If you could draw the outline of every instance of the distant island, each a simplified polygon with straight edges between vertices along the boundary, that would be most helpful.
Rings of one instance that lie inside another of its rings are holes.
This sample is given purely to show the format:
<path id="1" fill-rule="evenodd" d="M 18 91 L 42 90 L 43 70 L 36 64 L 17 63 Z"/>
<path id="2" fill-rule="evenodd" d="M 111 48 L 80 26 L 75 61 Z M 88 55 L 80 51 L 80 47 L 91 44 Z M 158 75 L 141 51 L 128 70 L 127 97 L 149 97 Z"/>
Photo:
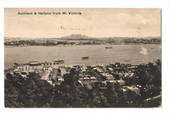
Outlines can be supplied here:
<path id="1" fill-rule="evenodd" d="M 142 38 L 144 37 L 139 38 L 129 37 L 106 37 L 100 38 L 90 37 L 85 35 L 77 34 L 73 34 L 71 35 L 59 38 L 38 38 L 34 39 L 14 38 L 5 37 L 4 45 L 7 46 L 50 46 L 67 45 L 100 45 L 107 44 L 114 45 L 118 45 L 139 44 L 161 44 L 161 38 L 155 37 L 148 37 Z"/>

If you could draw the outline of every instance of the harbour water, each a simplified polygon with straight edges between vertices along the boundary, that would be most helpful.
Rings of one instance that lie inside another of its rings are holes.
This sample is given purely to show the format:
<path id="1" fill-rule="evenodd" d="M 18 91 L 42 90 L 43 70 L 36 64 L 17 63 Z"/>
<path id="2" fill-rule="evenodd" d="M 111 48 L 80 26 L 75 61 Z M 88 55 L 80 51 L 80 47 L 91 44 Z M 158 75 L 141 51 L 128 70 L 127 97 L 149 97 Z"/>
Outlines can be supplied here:
<path id="1" fill-rule="evenodd" d="M 136 64 L 152 62 L 156 60 L 157 59 L 161 59 L 161 46 L 157 44 L 146 44 L 142 45 L 111 45 L 112 49 L 105 49 L 106 45 L 91 45 L 71 46 L 34 46 L 14 47 L 5 47 L 5 68 L 9 68 L 10 67 L 15 63 L 26 63 L 30 61 L 40 61 L 38 62 L 51 61 L 61 59 L 65 60 L 64 61 L 64 65 L 89 65 L 108 64 L 118 62 L 125 63 Z M 82 60 L 82 57 L 87 57 L 88 55 L 88 60 Z"/>

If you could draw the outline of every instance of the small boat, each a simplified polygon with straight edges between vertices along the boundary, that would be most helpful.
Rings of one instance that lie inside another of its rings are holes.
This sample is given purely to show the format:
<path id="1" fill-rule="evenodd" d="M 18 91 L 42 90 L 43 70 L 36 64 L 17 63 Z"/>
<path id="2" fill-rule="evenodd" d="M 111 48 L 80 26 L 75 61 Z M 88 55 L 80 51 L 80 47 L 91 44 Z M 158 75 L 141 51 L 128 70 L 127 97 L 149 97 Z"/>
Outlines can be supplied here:
<path id="1" fill-rule="evenodd" d="M 112 46 L 107 46 L 109 47 L 105 47 L 105 49 L 112 49 Z"/>
<path id="2" fill-rule="evenodd" d="M 130 62 L 130 60 L 124 60 L 124 62 Z"/>
<path id="3" fill-rule="evenodd" d="M 36 66 L 41 64 L 37 61 L 31 61 L 27 64 L 31 66 Z"/>
<path id="4" fill-rule="evenodd" d="M 63 64 L 64 62 L 64 60 L 55 60 L 54 63 L 57 64 Z"/>
<path id="5" fill-rule="evenodd" d="M 82 57 L 82 60 L 86 60 L 90 58 L 87 56 L 86 57 Z"/>

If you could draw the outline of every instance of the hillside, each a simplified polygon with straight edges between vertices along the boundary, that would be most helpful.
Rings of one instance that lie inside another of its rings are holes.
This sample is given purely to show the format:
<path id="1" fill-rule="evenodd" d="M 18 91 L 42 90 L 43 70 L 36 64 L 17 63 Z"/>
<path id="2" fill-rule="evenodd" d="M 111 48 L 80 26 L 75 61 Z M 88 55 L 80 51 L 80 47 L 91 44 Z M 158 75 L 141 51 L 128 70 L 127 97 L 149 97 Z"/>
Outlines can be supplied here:
<path id="1" fill-rule="evenodd" d="M 72 34 L 67 36 L 55 38 L 34 38 L 30 39 L 18 38 L 5 38 L 5 42 L 4 44 L 8 46 L 20 46 L 32 45 L 37 46 L 49 46 L 66 45 L 92 45 L 109 44 L 113 45 L 130 44 L 161 44 L 161 38 L 155 37 L 143 37 L 139 38 L 129 37 L 102 37 L 104 38 L 90 37 L 85 35 L 79 34 Z"/>

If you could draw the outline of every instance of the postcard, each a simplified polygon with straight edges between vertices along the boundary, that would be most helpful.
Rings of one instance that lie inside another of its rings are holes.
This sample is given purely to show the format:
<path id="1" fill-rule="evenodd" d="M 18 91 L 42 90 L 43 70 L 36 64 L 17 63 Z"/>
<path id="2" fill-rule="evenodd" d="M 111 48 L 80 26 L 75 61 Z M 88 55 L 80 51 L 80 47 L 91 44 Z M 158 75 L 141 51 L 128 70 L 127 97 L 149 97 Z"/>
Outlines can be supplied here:
<path id="1" fill-rule="evenodd" d="M 4 65 L 4 76 L 5 88 L 4 95 L 5 107 L 10 108 L 143 108 L 162 107 L 162 81 L 161 66 L 162 62 L 161 55 L 161 9 L 157 8 L 5 8 L 4 11 L 4 53 Z"/>

